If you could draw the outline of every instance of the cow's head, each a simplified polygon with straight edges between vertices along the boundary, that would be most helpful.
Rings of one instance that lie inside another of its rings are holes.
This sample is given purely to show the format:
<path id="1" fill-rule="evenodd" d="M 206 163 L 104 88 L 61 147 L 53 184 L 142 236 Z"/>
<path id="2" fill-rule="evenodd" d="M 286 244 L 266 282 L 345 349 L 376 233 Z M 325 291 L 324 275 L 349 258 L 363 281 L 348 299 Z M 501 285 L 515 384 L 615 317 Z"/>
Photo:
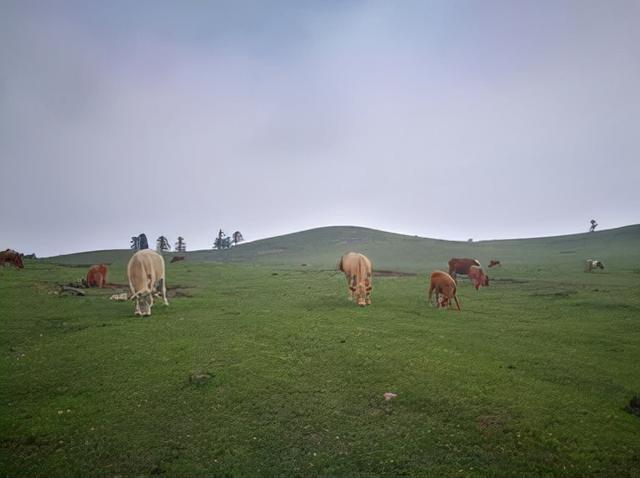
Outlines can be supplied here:
<path id="1" fill-rule="evenodd" d="M 367 306 L 367 286 L 364 280 L 357 283 L 355 290 L 355 296 L 358 306 Z"/>
<path id="2" fill-rule="evenodd" d="M 449 299 L 445 294 L 439 293 L 437 295 L 437 307 L 440 308 L 447 308 L 449 305 Z"/>
<path id="3" fill-rule="evenodd" d="M 600 261 L 596 261 L 596 267 L 602 269 L 604 269 L 604 266 L 602 262 Z"/>
<path id="4" fill-rule="evenodd" d="M 151 292 L 143 292 L 145 293 L 135 294 L 130 298 L 135 301 L 135 315 L 147 316 L 151 315 L 152 297 Z"/>

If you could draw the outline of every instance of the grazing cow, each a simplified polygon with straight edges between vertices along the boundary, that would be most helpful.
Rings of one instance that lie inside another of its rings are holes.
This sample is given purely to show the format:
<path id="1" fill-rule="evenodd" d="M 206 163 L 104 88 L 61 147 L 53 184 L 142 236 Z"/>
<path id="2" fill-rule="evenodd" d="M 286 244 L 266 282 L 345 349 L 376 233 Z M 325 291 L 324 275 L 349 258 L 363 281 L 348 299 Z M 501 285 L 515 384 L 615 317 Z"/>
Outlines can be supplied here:
<path id="1" fill-rule="evenodd" d="M 153 296 L 155 291 L 161 291 L 162 296 L 165 305 L 169 305 L 166 295 L 165 264 L 162 256 L 156 252 L 150 249 L 145 249 L 137 252 L 131 257 L 127 267 L 127 271 L 131 295 L 129 299 L 136 300 L 135 315 L 150 316 L 153 303 Z"/>
<path id="2" fill-rule="evenodd" d="M 501 264 L 499 260 L 490 260 L 490 262 L 488 266 L 490 268 L 497 266 L 501 266 Z"/>
<path id="3" fill-rule="evenodd" d="M 457 274 L 462 274 L 467 275 L 470 267 L 475 265 L 476 266 L 481 266 L 480 262 L 476 259 L 460 258 L 453 258 L 448 262 L 449 268 L 449 273 L 455 281 Z"/>
<path id="4" fill-rule="evenodd" d="M 0 252 L 0 264 L 4 266 L 4 265 L 8 264 L 13 265 L 19 269 L 25 268 L 22 259 L 22 255 L 14 250 L 7 249 L 4 251 Z"/>
<path id="5" fill-rule="evenodd" d="M 372 266 L 370 260 L 362 254 L 351 252 L 342 256 L 338 265 L 340 271 L 344 272 L 346 277 L 349 289 L 350 300 L 356 299 L 358 306 L 371 305 L 372 275 Z"/>
<path id="6" fill-rule="evenodd" d="M 489 278 L 484 272 L 482 268 L 478 266 L 471 266 L 469 269 L 468 276 L 477 290 L 482 286 L 489 286 Z"/>
<path id="7" fill-rule="evenodd" d="M 456 293 L 456 282 L 450 275 L 442 271 L 435 271 L 431 273 L 428 297 L 428 302 L 431 303 L 432 299 L 432 295 L 435 290 L 436 294 L 436 303 L 438 308 L 447 308 L 451 303 L 451 299 L 455 300 L 458 312 L 461 310 L 459 302 Z"/>
<path id="8" fill-rule="evenodd" d="M 171 263 L 177 262 L 179 261 L 183 261 L 185 260 L 185 256 L 174 256 L 170 262 Z"/>
<path id="9" fill-rule="evenodd" d="M 585 262 L 585 272 L 590 272 L 594 269 L 603 269 L 604 271 L 604 266 L 602 262 L 598 260 L 588 259 Z"/>
<path id="10" fill-rule="evenodd" d="M 97 265 L 93 265 L 89 270 L 87 274 L 86 279 L 87 287 L 92 288 L 90 287 L 104 288 L 106 284 L 107 280 L 108 269 L 106 265 L 102 264 Z"/>

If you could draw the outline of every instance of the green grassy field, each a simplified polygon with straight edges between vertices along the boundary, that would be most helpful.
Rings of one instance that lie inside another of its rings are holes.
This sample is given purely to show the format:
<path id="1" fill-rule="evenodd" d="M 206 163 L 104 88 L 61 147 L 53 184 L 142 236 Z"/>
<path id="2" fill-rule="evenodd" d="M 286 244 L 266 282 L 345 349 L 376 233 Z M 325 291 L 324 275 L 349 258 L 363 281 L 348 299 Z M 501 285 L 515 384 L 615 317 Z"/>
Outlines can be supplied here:
<path id="1" fill-rule="evenodd" d="M 640 477 L 640 418 L 623 410 L 633 395 L 640 394 L 640 225 L 615 230 L 555 238 L 461 243 L 402 236 L 359 228 L 326 228 L 247 244 L 230 251 L 189 252 L 187 261 L 166 265 L 171 307 L 156 306 L 150 319 L 133 317 L 133 304 L 108 301 L 108 296 L 120 290 L 90 290 L 85 297 L 56 295 L 57 284 L 76 280 L 87 272 L 83 264 L 112 262 L 110 282 L 125 283 L 128 251 L 93 252 L 26 262 L 25 270 L 0 269 L 1 376 L 1 467 L 3 476 L 493 476 Z M 427 271 L 445 268 L 449 256 L 501 259 L 503 268 L 490 271 L 491 286 L 476 292 L 464 278 L 459 285 L 462 312 L 436 310 L 426 304 Z M 374 278 L 373 306 L 361 309 L 348 301 L 345 278 L 333 270 L 340 254 L 353 249 L 367 253 L 377 269 L 418 273 Z M 602 259 L 607 269 L 589 274 L 581 270 L 586 257 Z M 385 391 L 399 394 L 393 401 L 383 401 Z"/>

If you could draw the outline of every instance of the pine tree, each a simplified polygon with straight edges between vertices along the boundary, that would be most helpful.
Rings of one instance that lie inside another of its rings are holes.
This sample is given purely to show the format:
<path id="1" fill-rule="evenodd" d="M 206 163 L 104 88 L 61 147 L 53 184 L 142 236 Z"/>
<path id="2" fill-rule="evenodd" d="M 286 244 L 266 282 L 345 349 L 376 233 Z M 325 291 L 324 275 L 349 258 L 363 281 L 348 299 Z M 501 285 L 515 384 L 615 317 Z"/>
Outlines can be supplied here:
<path id="1" fill-rule="evenodd" d="M 170 245 L 168 240 L 165 236 L 161 236 L 157 238 L 156 245 L 156 249 L 158 252 L 169 251 L 170 249 Z"/>
<path id="2" fill-rule="evenodd" d="M 183 237 L 179 236 L 177 241 L 175 244 L 175 251 L 178 252 L 186 252 L 186 242 L 185 242 Z"/>

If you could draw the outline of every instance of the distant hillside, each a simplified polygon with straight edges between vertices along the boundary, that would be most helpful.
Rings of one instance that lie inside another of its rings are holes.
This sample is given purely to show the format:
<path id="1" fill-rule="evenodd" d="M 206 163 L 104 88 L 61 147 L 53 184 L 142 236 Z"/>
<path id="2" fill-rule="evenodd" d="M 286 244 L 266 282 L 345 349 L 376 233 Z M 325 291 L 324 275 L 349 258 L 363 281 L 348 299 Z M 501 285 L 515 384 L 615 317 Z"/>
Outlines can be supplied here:
<path id="1" fill-rule="evenodd" d="M 420 272 L 445 267 L 448 259 L 455 256 L 478 258 L 484 265 L 491 259 L 496 258 L 509 265 L 534 264 L 574 265 L 579 268 L 583 260 L 589 257 L 597 258 L 619 269 L 640 269 L 640 224 L 615 229 L 571 235 L 539 238 L 469 242 L 439 240 L 398 234 L 365 228 L 348 226 L 324 227 L 251 242 L 223 251 L 206 250 L 185 253 L 188 261 L 230 262 L 264 264 L 285 267 L 301 267 L 303 263 L 308 267 L 316 269 L 334 269 L 341 254 L 351 251 L 366 253 L 372 260 L 376 269 Z M 84 265 L 99 263 L 125 263 L 131 255 L 131 250 L 105 250 L 50 257 L 50 261 L 61 264 Z M 168 258 L 176 253 L 167 253 Z"/>

